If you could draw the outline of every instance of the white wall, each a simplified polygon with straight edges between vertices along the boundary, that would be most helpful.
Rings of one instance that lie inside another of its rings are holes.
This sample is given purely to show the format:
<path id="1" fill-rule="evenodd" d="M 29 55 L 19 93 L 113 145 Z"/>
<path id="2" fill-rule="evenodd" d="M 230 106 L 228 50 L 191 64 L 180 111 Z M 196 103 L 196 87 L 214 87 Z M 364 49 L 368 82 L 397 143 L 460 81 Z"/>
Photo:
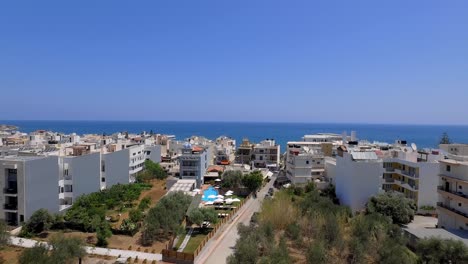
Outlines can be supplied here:
<path id="1" fill-rule="evenodd" d="M 74 157 L 63 157 L 64 163 L 69 163 L 69 174 L 72 178 L 73 194 L 73 201 L 77 199 L 81 195 L 99 191 L 100 189 L 100 152 L 93 153 Z"/>
<path id="2" fill-rule="evenodd" d="M 160 163 L 161 161 L 161 145 L 155 145 L 153 146 L 147 146 L 146 149 L 147 151 L 151 151 L 150 152 L 149 156 L 147 156 L 148 159 L 156 163 Z"/>
<path id="3" fill-rule="evenodd" d="M 102 175 L 105 175 L 107 188 L 109 188 L 113 185 L 118 184 L 129 184 L 129 152 L 128 148 L 123 150 L 111 153 L 103 154 L 102 158 L 105 163 L 105 173 Z"/>
<path id="4" fill-rule="evenodd" d="M 59 199 L 58 181 L 59 177 L 58 160 L 58 156 L 52 156 L 44 158 L 25 161 L 24 166 L 24 200 L 24 213 L 25 221 L 27 221 L 34 212 L 42 208 L 47 209 L 50 213 L 55 213 L 59 212 Z M 21 206 L 19 197 L 21 194 L 19 190 L 23 188 L 18 181 L 18 210 Z M 20 177 L 18 173 L 18 178 Z"/>
<path id="5" fill-rule="evenodd" d="M 419 169 L 419 179 L 418 202 L 418 208 L 425 205 L 429 205 L 435 207 L 438 199 L 437 187 L 439 183 L 439 175 L 438 177 L 439 169 L 439 163 L 418 163 Z"/>
<path id="6" fill-rule="evenodd" d="M 369 198 L 379 193 L 382 185 L 383 165 L 381 161 L 372 161 L 368 162 L 362 161 L 357 162 L 352 160 L 350 153 L 344 153 L 343 157 L 337 157 L 335 183 L 337 196 L 342 204 L 350 207 L 353 212 L 364 209 L 367 202 L 368 202 Z"/>

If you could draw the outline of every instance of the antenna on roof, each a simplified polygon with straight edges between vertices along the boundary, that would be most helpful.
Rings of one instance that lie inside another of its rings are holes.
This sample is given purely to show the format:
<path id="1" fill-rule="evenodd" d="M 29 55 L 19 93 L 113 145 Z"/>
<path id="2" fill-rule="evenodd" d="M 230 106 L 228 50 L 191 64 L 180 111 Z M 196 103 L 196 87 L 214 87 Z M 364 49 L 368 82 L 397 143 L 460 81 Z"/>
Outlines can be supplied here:
<path id="1" fill-rule="evenodd" d="M 417 147 L 415 143 L 411 143 L 411 148 L 414 149 L 412 150 L 416 152 L 417 151 Z"/>

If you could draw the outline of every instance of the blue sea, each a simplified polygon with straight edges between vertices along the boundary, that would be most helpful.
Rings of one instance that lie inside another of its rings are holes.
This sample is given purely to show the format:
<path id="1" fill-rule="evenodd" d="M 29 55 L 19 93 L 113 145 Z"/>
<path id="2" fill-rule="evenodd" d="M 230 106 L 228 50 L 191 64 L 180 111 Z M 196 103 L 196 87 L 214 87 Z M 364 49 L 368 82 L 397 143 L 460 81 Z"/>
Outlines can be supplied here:
<path id="1" fill-rule="evenodd" d="M 345 130 L 349 136 L 351 131 L 356 131 L 358 139 L 365 139 L 371 141 L 393 142 L 397 139 L 402 139 L 417 144 L 419 148 L 435 148 L 443 132 L 447 132 L 451 140 L 458 143 L 468 143 L 468 126 L 438 125 L 399 125 L 371 124 L 297 123 L 227 122 L 193 122 L 159 121 L 23 121 L 0 121 L 0 124 L 7 124 L 19 126 L 20 131 L 29 132 L 41 129 L 67 133 L 75 132 L 79 134 L 96 133 L 103 133 L 110 134 L 125 131 L 136 133 L 153 130 L 154 133 L 171 134 L 182 140 L 193 135 L 198 135 L 213 139 L 223 135 L 229 136 L 237 140 L 238 146 L 244 138 L 248 138 L 255 143 L 267 138 L 274 138 L 284 151 L 287 141 L 299 141 L 303 135 L 326 132 L 340 134 Z"/>

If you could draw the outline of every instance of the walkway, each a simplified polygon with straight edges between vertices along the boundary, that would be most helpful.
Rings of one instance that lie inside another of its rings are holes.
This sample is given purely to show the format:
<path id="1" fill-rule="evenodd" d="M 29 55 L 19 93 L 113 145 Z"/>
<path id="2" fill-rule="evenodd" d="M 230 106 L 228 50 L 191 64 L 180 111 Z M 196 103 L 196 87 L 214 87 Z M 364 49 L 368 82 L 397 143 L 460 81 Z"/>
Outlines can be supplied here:
<path id="1" fill-rule="evenodd" d="M 191 227 L 189 231 L 185 237 L 182 243 L 181 244 L 179 249 L 176 251 L 181 252 L 184 250 L 190 239 L 194 229 Z"/>
<path id="2" fill-rule="evenodd" d="M 162 259 L 162 254 L 156 254 L 134 251 L 114 249 L 95 247 L 90 247 L 86 246 L 85 249 L 88 254 L 93 254 L 97 255 L 119 257 L 126 258 L 130 257 L 134 259 L 138 256 L 139 261 L 145 259 L 151 261 L 155 260 L 160 262 Z M 10 240 L 10 244 L 21 247 L 27 248 L 31 248 L 35 246 L 38 241 L 30 239 L 16 237 L 12 236 Z M 47 245 L 47 242 L 41 242 L 39 243 Z"/>

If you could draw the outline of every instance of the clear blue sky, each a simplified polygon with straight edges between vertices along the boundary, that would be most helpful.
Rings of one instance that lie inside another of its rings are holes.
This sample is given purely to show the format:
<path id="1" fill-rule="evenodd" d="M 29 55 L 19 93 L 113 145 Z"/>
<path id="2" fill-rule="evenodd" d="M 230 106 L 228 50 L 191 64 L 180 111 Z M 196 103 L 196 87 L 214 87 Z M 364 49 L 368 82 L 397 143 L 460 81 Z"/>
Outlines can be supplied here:
<path id="1" fill-rule="evenodd" d="M 346 1 L 285 1 L 222 0 L 184 1 L 107 1 L 101 0 L 83 1 L 27 1 L 2 1 L 0 8 L 0 119 L 79 120 L 179 120 L 325 122 L 457 124 L 468 124 L 468 1 Z"/>

